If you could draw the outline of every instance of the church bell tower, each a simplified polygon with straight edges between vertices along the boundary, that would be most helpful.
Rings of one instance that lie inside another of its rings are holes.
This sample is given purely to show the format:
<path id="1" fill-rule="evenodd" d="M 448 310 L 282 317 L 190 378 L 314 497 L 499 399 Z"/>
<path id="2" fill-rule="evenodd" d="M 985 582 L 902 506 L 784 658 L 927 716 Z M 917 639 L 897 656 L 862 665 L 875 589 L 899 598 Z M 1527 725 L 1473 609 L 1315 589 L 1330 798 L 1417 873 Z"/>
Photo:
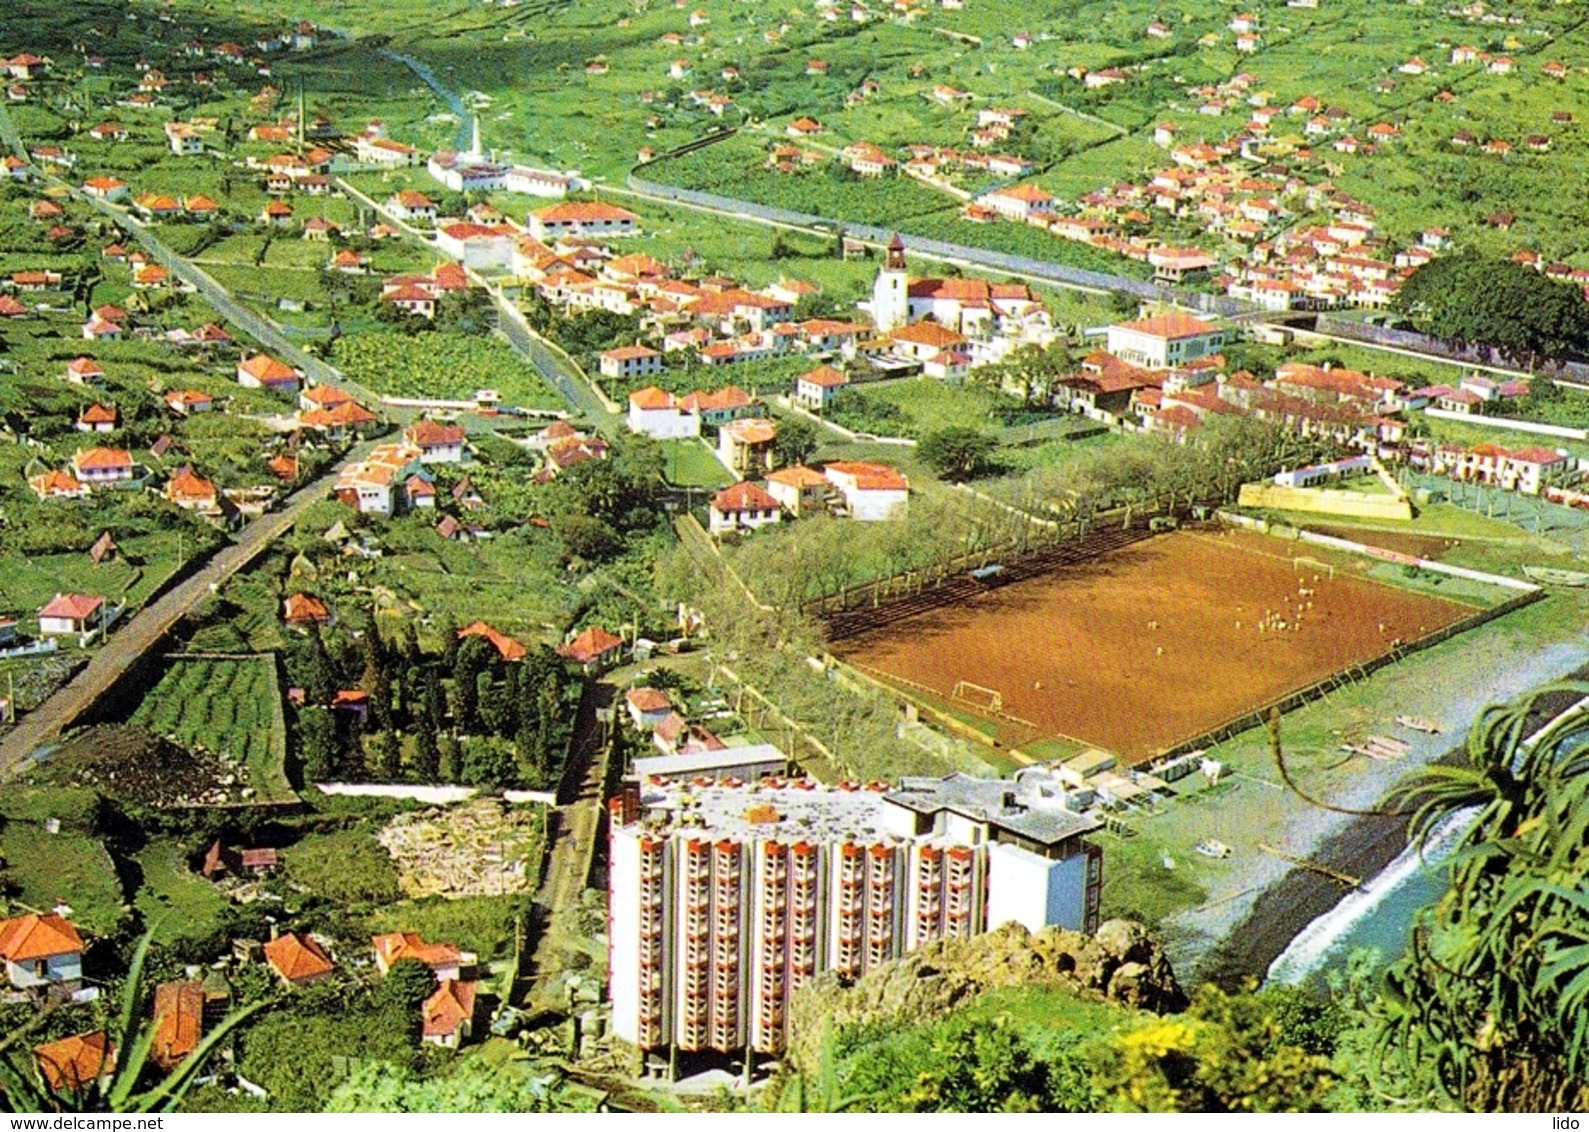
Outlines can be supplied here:
<path id="1" fill-rule="evenodd" d="M 909 322 L 908 285 L 904 246 L 901 236 L 896 233 L 888 246 L 885 262 L 874 283 L 871 310 L 878 329 L 883 332 L 889 332 Z"/>

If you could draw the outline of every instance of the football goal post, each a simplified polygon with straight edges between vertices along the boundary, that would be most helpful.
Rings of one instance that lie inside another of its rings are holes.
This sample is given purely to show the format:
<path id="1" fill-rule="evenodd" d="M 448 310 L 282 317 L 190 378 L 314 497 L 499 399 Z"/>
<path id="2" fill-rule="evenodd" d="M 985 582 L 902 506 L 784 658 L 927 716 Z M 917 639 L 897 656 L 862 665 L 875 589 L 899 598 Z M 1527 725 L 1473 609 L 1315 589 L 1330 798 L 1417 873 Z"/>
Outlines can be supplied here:
<path id="1" fill-rule="evenodd" d="M 1004 705 L 1000 691 L 963 680 L 956 683 L 951 697 L 992 711 L 1000 711 Z"/>

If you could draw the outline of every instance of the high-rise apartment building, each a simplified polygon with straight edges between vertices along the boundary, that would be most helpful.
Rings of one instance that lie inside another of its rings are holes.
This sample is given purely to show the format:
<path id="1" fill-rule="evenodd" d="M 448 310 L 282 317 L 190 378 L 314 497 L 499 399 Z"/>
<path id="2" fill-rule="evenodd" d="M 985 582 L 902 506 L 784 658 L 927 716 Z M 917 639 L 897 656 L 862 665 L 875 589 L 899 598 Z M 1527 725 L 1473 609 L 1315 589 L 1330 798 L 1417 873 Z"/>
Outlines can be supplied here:
<path id="1" fill-rule="evenodd" d="M 851 979 L 937 938 L 966 938 L 1014 920 L 1033 930 L 1052 925 L 1091 931 L 1096 925 L 1101 876 L 1100 851 L 1083 837 L 1100 823 L 1078 810 L 1082 796 L 1048 771 L 1031 767 L 1010 780 L 981 780 L 960 775 L 887 784 L 823 786 L 807 781 L 631 780 L 610 803 L 609 908 L 609 980 L 615 1034 L 643 1050 L 783 1052 L 789 995 L 820 972 L 833 970 Z"/>

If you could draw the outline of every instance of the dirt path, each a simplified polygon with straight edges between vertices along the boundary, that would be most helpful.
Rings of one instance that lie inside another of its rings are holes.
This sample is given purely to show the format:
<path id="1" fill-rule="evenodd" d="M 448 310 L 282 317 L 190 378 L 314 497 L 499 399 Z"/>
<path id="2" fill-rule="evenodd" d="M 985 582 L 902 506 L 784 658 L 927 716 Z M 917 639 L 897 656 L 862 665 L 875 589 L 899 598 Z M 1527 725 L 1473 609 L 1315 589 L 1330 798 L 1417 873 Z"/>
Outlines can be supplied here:
<path id="1" fill-rule="evenodd" d="M 542 927 L 536 938 L 532 964 L 532 985 L 527 999 L 533 1004 L 557 1008 L 563 1003 L 552 1000 L 550 985 L 563 968 L 557 956 L 564 951 L 589 951 L 592 942 L 580 929 L 581 896 L 586 887 L 597 852 L 607 759 L 607 729 L 597 711 L 609 707 L 616 697 L 614 685 L 597 681 L 582 698 L 569 753 L 574 765 L 567 780 L 567 794 L 553 811 L 553 835 L 545 877 L 534 899 Z"/>

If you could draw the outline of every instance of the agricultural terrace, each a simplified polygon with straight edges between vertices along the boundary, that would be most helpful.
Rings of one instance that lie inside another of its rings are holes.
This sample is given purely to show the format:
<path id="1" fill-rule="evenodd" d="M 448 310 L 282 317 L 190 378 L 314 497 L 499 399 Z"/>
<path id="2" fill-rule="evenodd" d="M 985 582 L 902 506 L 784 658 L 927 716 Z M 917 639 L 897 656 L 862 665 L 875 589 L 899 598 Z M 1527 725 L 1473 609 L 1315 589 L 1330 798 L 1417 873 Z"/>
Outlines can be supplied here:
<path id="1" fill-rule="evenodd" d="M 1047 576 L 996 589 L 963 605 L 940 608 L 840 642 L 834 651 L 866 672 L 930 689 L 939 702 L 986 705 L 996 691 L 1006 716 L 1030 723 L 1026 732 L 1006 718 L 1000 728 L 1001 741 L 1024 741 L 1033 734 L 1064 737 L 1110 750 L 1139 763 L 1269 702 L 1386 653 L 1397 640 L 1408 644 L 1475 613 L 1475 606 L 1366 579 L 1344 560 L 1332 567 L 1294 561 L 1314 549 L 1235 531 L 1186 530 L 1151 539 Z"/>
<path id="2" fill-rule="evenodd" d="M 248 782 L 254 792 L 251 801 L 272 802 L 297 800 L 285 777 L 284 762 L 286 742 L 274 656 L 222 658 L 216 657 L 174 658 L 158 684 L 141 700 L 130 721 L 187 749 L 213 753 Z"/>
<path id="3" fill-rule="evenodd" d="M 331 359 L 348 378 L 386 397 L 471 401 L 478 389 L 497 389 L 506 404 L 521 408 L 550 409 L 563 405 L 534 367 L 501 339 L 493 336 L 438 330 L 416 335 L 351 336 L 338 339 Z"/>

